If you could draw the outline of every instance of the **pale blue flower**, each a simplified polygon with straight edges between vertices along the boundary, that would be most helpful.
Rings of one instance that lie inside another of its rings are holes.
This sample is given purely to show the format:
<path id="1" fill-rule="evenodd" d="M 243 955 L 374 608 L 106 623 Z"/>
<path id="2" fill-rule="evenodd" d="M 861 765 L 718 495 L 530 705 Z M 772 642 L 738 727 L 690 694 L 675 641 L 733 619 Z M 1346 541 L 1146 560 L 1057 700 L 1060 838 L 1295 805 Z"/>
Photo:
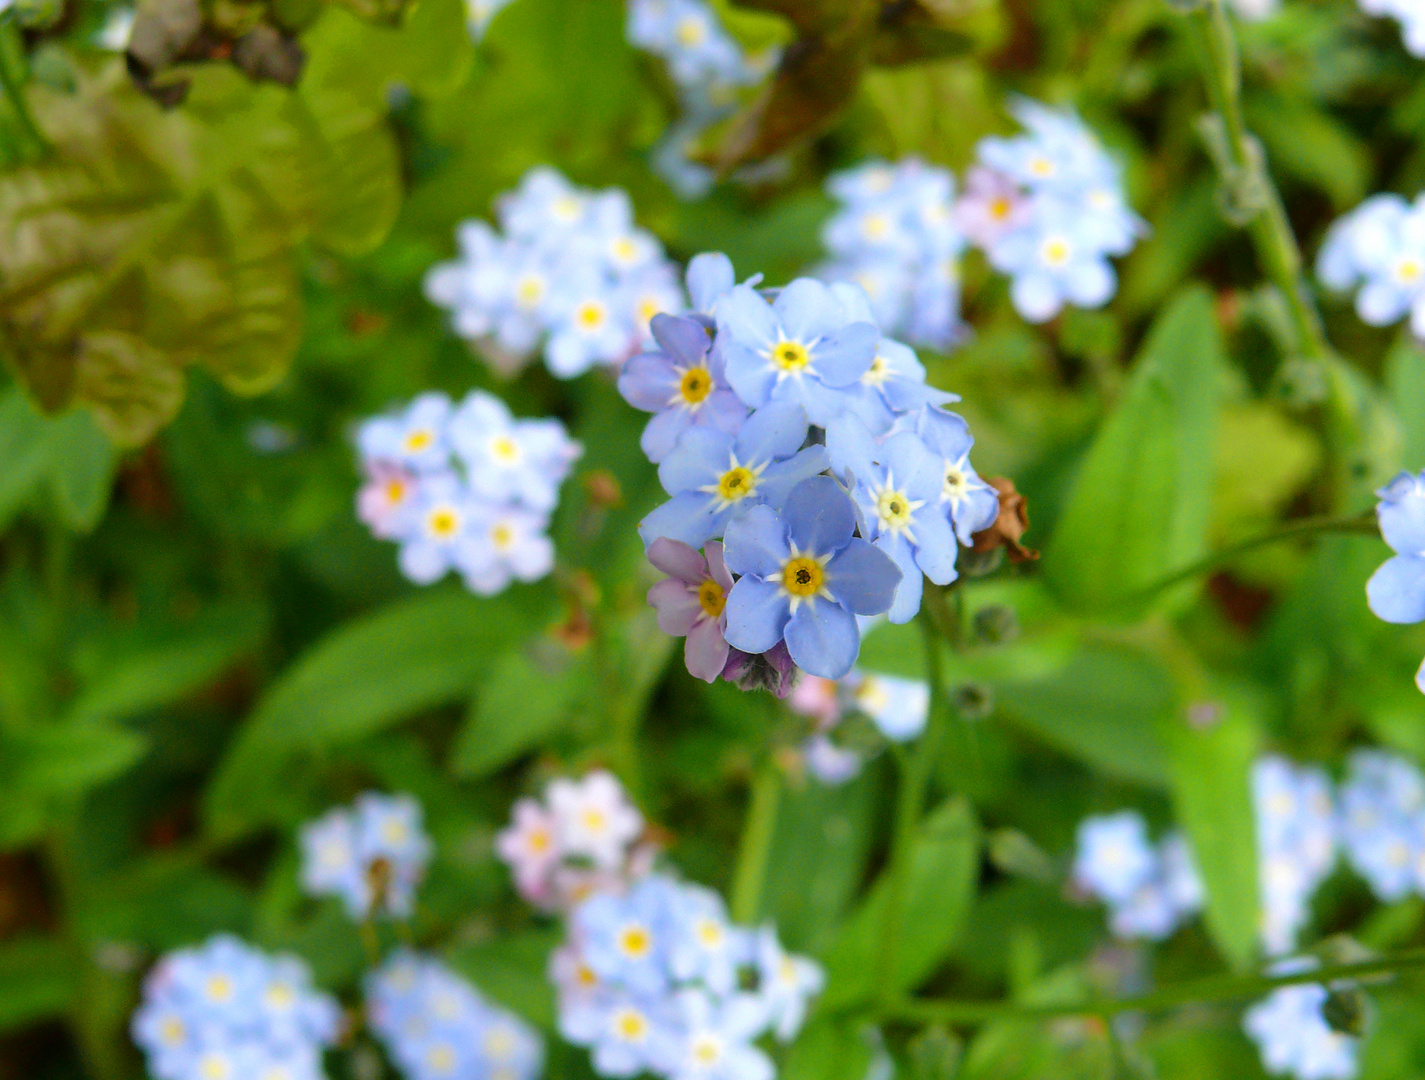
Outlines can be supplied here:
<path id="1" fill-rule="evenodd" d="M 735 436 L 709 426 L 692 427 L 684 433 L 674 451 L 659 465 L 659 478 L 672 499 L 651 512 L 638 526 L 645 545 L 662 536 L 699 548 L 708 540 L 722 536 L 730 522 L 746 514 L 753 506 L 767 504 L 779 508 L 795 484 L 824 470 L 829 463 L 824 446 L 803 447 L 808 431 L 807 415 L 799 405 L 776 401 L 750 416 Z"/>
<path id="2" fill-rule="evenodd" d="M 1356 310 L 1361 319 L 1370 325 L 1387 326 L 1410 314 L 1413 332 L 1425 335 L 1425 197 L 1418 198 L 1412 206 L 1398 195 L 1386 194 L 1371 197 L 1332 226 L 1318 256 L 1317 273 L 1328 286 L 1341 292 L 1357 287 Z"/>
<path id="3" fill-rule="evenodd" d="M 593 896 L 578 907 L 571 917 L 571 927 L 579 939 L 585 961 L 600 979 L 621 985 L 638 994 L 657 995 L 666 990 L 671 978 L 669 950 L 672 936 L 678 932 L 674 919 L 675 889 L 666 879 L 651 875 L 638 882 L 624 895 L 601 894 Z"/>
<path id="4" fill-rule="evenodd" d="M 379 461 L 399 466 L 416 473 L 436 472 L 448 468 L 450 451 L 446 438 L 446 427 L 451 408 L 451 401 L 445 394 L 431 392 L 420 395 L 398 414 L 377 417 L 363 422 L 357 434 L 358 446 L 364 462 Z"/>
<path id="5" fill-rule="evenodd" d="M 1116 814 L 1086 818 L 1079 824 L 1077 849 L 1073 866 L 1073 878 L 1085 889 L 1112 906 L 1128 904 L 1139 891 L 1152 880 L 1157 868 L 1157 855 L 1148 837 L 1146 823 L 1135 811 L 1122 811 Z"/>
<path id="6" fill-rule="evenodd" d="M 488 596 L 502 592 L 513 580 L 528 583 L 541 579 L 553 570 L 555 559 L 554 545 L 546 533 L 549 523 L 547 515 L 515 505 L 472 501 L 467 508 L 468 516 L 463 534 L 454 554 L 454 565 L 468 588 L 478 595 Z"/>
<path id="7" fill-rule="evenodd" d="M 854 616 L 880 614 L 890 609 L 902 574 L 892 559 L 867 541 L 853 536 L 856 520 L 851 500 L 833 478 L 819 476 L 803 481 L 790 491 L 781 514 L 768 505 L 755 506 L 727 527 L 724 552 L 728 568 L 741 576 L 728 596 L 726 610 L 728 643 L 747 653 L 764 653 L 784 640 L 795 664 L 811 674 L 837 679 L 850 670 L 859 651 L 860 633 Z"/>
<path id="8" fill-rule="evenodd" d="M 835 475 L 852 478 L 852 496 L 857 506 L 861 534 L 893 560 L 903 574 L 887 616 L 892 623 L 907 623 L 920 609 L 924 575 L 937 585 L 947 585 L 958 576 L 954 566 L 959 545 L 941 503 L 944 475 L 944 462 L 913 433 L 902 430 L 878 442 L 859 418 L 846 414 L 827 428 L 827 447 Z"/>
<path id="9" fill-rule="evenodd" d="M 1047 197 L 1036 198 L 1030 223 L 1001 235 L 986 253 L 994 268 L 1011 276 L 1011 299 L 1018 313 L 1030 322 L 1043 322 L 1055 317 L 1066 303 L 1083 308 L 1100 308 L 1113 296 L 1117 278 L 1098 234 L 1072 204 Z"/>
<path id="10" fill-rule="evenodd" d="M 437 581 L 458 565 L 461 549 L 467 540 L 475 519 L 476 502 L 467 488 L 452 471 L 424 477 L 417 491 L 407 530 L 399 537 L 401 544 L 398 560 L 402 573 L 415 584 L 427 585 Z"/>
<path id="11" fill-rule="evenodd" d="M 627 308 L 616 284 L 601 273 L 586 268 L 583 272 L 571 273 L 555 283 L 549 304 L 550 318 L 550 336 L 545 351 L 546 361 L 551 372 L 560 378 L 572 378 L 582 374 L 596 363 L 615 363 L 623 360 L 632 349 L 637 336 L 633 315 Z"/>
<path id="12" fill-rule="evenodd" d="M 1243 1027 L 1257 1045 L 1266 1071 L 1276 1076 L 1290 1076 L 1300 1080 L 1352 1080 L 1357 1075 L 1359 1040 L 1352 1036 L 1333 1030 L 1324 1018 L 1322 1010 L 1329 996 L 1326 988 L 1318 984 L 1301 984 L 1279 988 L 1244 1013 Z M 1272 974 L 1293 974 L 1315 968 L 1320 964 L 1314 957 L 1297 957 L 1270 968 Z"/>
<path id="13" fill-rule="evenodd" d="M 1394 903 L 1413 893 L 1425 894 L 1425 777 L 1409 762 L 1381 751 L 1361 750 L 1351 754 L 1348 777 L 1340 790 L 1340 835 L 1346 858 L 1383 902 Z"/>
<path id="14" fill-rule="evenodd" d="M 751 960 L 752 940 L 747 930 L 730 924 L 724 904 L 720 896 L 711 890 L 685 884 L 672 899 L 670 910 L 670 941 L 668 957 L 669 968 L 675 979 L 684 982 L 699 981 L 717 995 L 729 995 L 737 988 L 738 969 Z"/>
<path id="15" fill-rule="evenodd" d="M 824 427 L 843 410 L 846 393 L 871 366 L 881 333 L 872 323 L 849 321 L 840 303 L 824 284 L 808 279 L 796 279 L 770 304 L 748 285 L 737 286 L 719 302 L 717 317 L 718 334 L 727 336 L 726 357 L 728 381 L 744 401 L 756 409 L 774 400 L 800 403 L 812 423 Z"/>
<path id="16" fill-rule="evenodd" d="M 1330 781 L 1321 770 L 1295 766 L 1283 758 L 1269 755 L 1254 763 L 1252 779 L 1259 863 L 1263 942 L 1269 955 L 1281 955 L 1294 949 L 1298 935 L 1310 918 L 1309 900 L 1318 885 L 1329 875 L 1336 858 L 1337 828 Z"/>
<path id="17" fill-rule="evenodd" d="M 359 797 L 351 809 L 336 809 L 303 827 L 300 836 L 303 888 L 311 895 L 333 895 L 342 900 L 351 919 L 362 922 L 378 912 L 404 917 L 412 912 L 415 888 L 419 885 L 432 852 L 432 844 L 422 829 L 420 805 L 409 796 L 386 796 L 368 792 Z"/>
<path id="18" fill-rule="evenodd" d="M 967 547 L 972 544 L 974 534 L 990 527 L 999 515 L 998 493 L 981 479 L 968 460 L 974 441 L 963 417 L 938 408 L 926 407 L 909 419 L 914 430 L 927 447 L 937 454 L 943 465 L 941 504 L 950 518 L 960 544 Z"/>
<path id="19" fill-rule="evenodd" d="M 712 342 L 704 325 L 694 318 L 659 315 L 652 320 L 652 330 L 660 350 L 632 358 L 623 368 L 618 384 L 621 395 L 634 407 L 655 414 L 644 430 L 640 445 L 653 463 L 660 463 L 672 452 L 682 434 L 693 426 L 708 426 L 735 436 L 747 417 L 747 408 L 727 383 L 720 351 L 711 351 Z"/>
<path id="20" fill-rule="evenodd" d="M 842 685 L 849 694 L 851 703 L 871 720 L 884 737 L 894 742 L 906 742 L 917 738 L 924 730 L 928 717 L 930 697 L 928 684 L 923 680 L 910 679 L 875 673 L 853 671 L 842 680 Z"/>
<path id="21" fill-rule="evenodd" d="M 641 999 L 622 993 L 595 992 L 587 996 L 569 1000 L 561 1010 L 558 1021 L 560 1034 L 572 1044 L 590 1047 L 594 1070 L 602 1077 L 629 1078 L 647 1071 L 666 1076 L 676 1051 L 681 1033 L 676 1016 L 667 998 Z"/>
<path id="22" fill-rule="evenodd" d="M 770 1028 L 781 1042 L 791 1042 L 802 1028 L 812 1001 L 823 989 L 826 978 L 824 970 L 812 959 L 785 952 L 772 926 L 764 926 L 757 934 L 756 945 L 757 991 Z"/>
<path id="23" fill-rule="evenodd" d="M 488 392 L 475 391 L 468 395 L 451 417 L 447 427 L 449 443 L 466 468 L 471 489 L 484 499 L 521 504 L 536 511 L 550 511 L 557 505 L 559 487 L 582 452 L 582 447 L 568 436 L 563 424 L 554 419 L 515 420 L 504 402 Z"/>
<path id="24" fill-rule="evenodd" d="M 1377 569 L 1367 583 L 1367 596 L 1370 608 L 1380 618 L 1390 623 L 1407 624 L 1425 620 L 1425 472 L 1418 475 L 1401 473 L 1388 485 L 1378 491 L 1377 517 L 1382 536 L 1396 554 Z M 1425 692 L 1425 663 L 1416 675 L 1416 684 Z"/>
<path id="25" fill-rule="evenodd" d="M 765 1011 L 760 1000 L 748 994 L 714 997 L 699 988 L 679 991 L 673 1000 L 681 1028 L 665 1071 L 670 1080 L 773 1080 L 775 1070 L 771 1058 L 752 1041 L 765 1026 Z"/>

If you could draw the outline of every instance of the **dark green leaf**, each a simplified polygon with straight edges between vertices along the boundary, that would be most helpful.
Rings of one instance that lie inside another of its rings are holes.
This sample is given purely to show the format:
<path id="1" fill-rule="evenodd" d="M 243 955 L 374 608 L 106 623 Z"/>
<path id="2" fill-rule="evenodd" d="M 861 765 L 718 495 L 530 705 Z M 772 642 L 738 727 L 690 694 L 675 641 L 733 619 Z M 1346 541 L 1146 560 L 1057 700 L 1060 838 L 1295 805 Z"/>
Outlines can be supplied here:
<path id="1" fill-rule="evenodd" d="M 9 1031 L 64 1012 L 70 1007 L 78 990 L 78 974 L 76 960 L 69 946 L 54 938 L 28 936 L 0 943 L 0 1032 Z"/>

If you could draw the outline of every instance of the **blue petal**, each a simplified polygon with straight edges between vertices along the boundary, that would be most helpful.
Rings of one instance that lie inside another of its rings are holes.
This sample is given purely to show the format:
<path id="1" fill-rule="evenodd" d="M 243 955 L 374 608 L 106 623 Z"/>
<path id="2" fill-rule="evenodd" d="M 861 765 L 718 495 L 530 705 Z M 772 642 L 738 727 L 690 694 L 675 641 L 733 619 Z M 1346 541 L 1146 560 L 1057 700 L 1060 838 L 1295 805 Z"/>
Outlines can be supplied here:
<path id="1" fill-rule="evenodd" d="M 778 574 L 789 555 L 787 526 L 781 517 L 770 506 L 761 505 L 752 507 L 727 526 L 723 552 L 726 567 L 733 573 L 769 577 Z"/>
<path id="2" fill-rule="evenodd" d="M 880 460 L 889 468 L 896 487 L 913 500 L 937 501 L 942 493 L 944 481 L 944 462 L 928 448 L 920 438 L 910 432 L 899 432 L 888 439 L 881 448 Z"/>
<path id="3" fill-rule="evenodd" d="M 879 449 L 869 428 L 859 417 L 852 415 L 843 415 L 826 426 L 826 445 L 832 469 L 836 476 L 843 478 L 848 471 L 860 483 L 869 485 L 872 477 L 881 473 L 873 464 L 877 459 Z"/>
<path id="4" fill-rule="evenodd" d="M 796 485 L 788 496 L 782 512 L 792 541 L 800 551 L 822 555 L 841 550 L 851 539 L 855 529 L 855 514 L 849 496 L 833 478 L 824 476 L 815 476 Z"/>
<path id="5" fill-rule="evenodd" d="M 775 385 L 771 392 L 774 399 L 799 402 L 805 408 L 811 424 L 825 428 L 837 418 L 850 410 L 858 391 L 863 389 L 860 384 L 854 383 L 849 386 L 833 388 L 824 384 L 814 377 L 804 375 L 783 380 Z"/>
<path id="6" fill-rule="evenodd" d="M 798 278 L 782 289 L 772 307 L 787 338 L 807 345 L 838 330 L 846 322 L 840 303 L 827 287 L 819 281 L 807 278 Z"/>
<path id="7" fill-rule="evenodd" d="M 681 437 L 692 424 L 692 415 L 686 410 L 678 408 L 671 408 L 658 413 L 650 419 L 644 430 L 640 440 L 641 448 L 654 464 L 660 463 L 672 453 Z"/>
<path id="8" fill-rule="evenodd" d="M 875 547 L 890 557 L 903 574 L 895 592 L 893 602 L 887 614 L 888 621 L 894 624 L 904 624 L 913 619 L 920 609 L 923 591 L 924 577 L 917 565 L 911 546 L 902 536 L 885 536 L 875 542 Z"/>
<path id="9" fill-rule="evenodd" d="M 830 679 L 838 679 L 850 672 L 859 652 L 860 638 L 858 626 L 853 615 L 840 605 L 821 599 L 811 603 L 802 603 L 785 628 L 788 651 L 797 665 L 809 674 Z"/>
<path id="10" fill-rule="evenodd" d="M 727 334 L 732 343 L 744 346 L 755 353 L 768 353 L 779 337 L 778 320 L 771 306 L 754 290 L 746 284 L 735 286 L 718 301 L 717 324 L 719 335 Z"/>
<path id="11" fill-rule="evenodd" d="M 993 488 L 986 487 L 972 491 L 967 501 L 960 506 L 957 512 L 952 514 L 954 528 L 960 543 L 967 547 L 972 545 L 974 534 L 990 527 L 998 519 L 999 509 L 998 495 Z"/>
<path id="12" fill-rule="evenodd" d="M 871 323 L 859 322 L 849 325 L 827 336 L 811 350 L 814 368 L 823 382 L 832 387 L 843 387 L 855 382 L 871 368 L 880 338 L 880 330 Z"/>
<path id="13" fill-rule="evenodd" d="M 802 450 L 790 460 L 773 464 L 764 471 L 757 489 L 758 497 L 780 512 L 792 490 L 800 483 L 825 471 L 830 466 L 825 446 L 813 445 Z"/>
<path id="14" fill-rule="evenodd" d="M 734 268 L 729 258 L 723 253 L 703 253 L 696 256 L 689 262 L 686 275 L 686 282 L 693 306 L 698 311 L 713 314 L 715 303 L 722 294 L 732 289 L 735 283 Z"/>
<path id="15" fill-rule="evenodd" d="M 1380 618 L 1389 623 L 1406 624 L 1425 621 L 1425 557 L 1414 555 L 1397 555 L 1380 566 L 1367 583 L 1367 594 L 1370 608 Z"/>
<path id="16" fill-rule="evenodd" d="M 729 341 L 722 352 L 725 362 L 725 375 L 728 383 L 749 407 L 760 408 L 767 404 L 776 381 L 776 372 L 763 355 L 740 343 Z"/>
<path id="17" fill-rule="evenodd" d="M 749 461 L 761 464 L 771 460 L 785 459 L 796 453 L 806 439 L 808 424 L 807 414 L 801 406 L 791 402 L 772 402 L 755 411 L 743 425 L 735 442 L 740 461 Z"/>
<path id="18" fill-rule="evenodd" d="M 1376 509 L 1382 536 L 1392 549 L 1401 554 L 1425 554 L 1425 488 L 1418 478 L 1402 473 L 1382 493 L 1385 497 Z"/>
<path id="19" fill-rule="evenodd" d="M 853 540 L 830 561 L 826 570 L 826 587 L 837 601 L 858 615 L 874 615 L 889 611 L 902 574 L 892 559 L 865 541 L 858 538 Z"/>
<path id="20" fill-rule="evenodd" d="M 695 491 L 701 487 L 715 482 L 728 469 L 734 441 L 731 435 L 706 426 L 696 426 L 686 430 L 675 448 L 659 465 L 659 478 L 665 490 L 672 496 L 687 491 Z"/>
<path id="21" fill-rule="evenodd" d="M 1111 266 L 1105 259 L 1097 258 L 1079 263 L 1072 273 L 1067 276 L 1064 283 L 1064 290 L 1068 298 L 1077 306 L 1090 309 L 1101 307 L 1112 296 L 1116 286 L 1116 277 Z"/>
<path id="22" fill-rule="evenodd" d="M 1045 322 L 1057 315 L 1063 306 L 1059 283 L 1048 273 L 1032 270 L 1014 276 L 1011 287 L 1011 300 L 1017 312 L 1029 322 L 1037 323 Z"/>
<path id="23" fill-rule="evenodd" d="M 699 549 L 709 540 L 722 534 L 731 515 L 731 507 L 717 512 L 710 496 L 699 492 L 685 492 L 654 509 L 639 524 L 638 529 L 645 546 L 662 536 L 679 541 Z"/>
<path id="24" fill-rule="evenodd" d="M 702 324 L 691 318 L 661 314 L 653 316 L 650 325 L 652 335 L 664 352 L 685 368 L 702 365 L 711 344 L 710 339 Z"/>
<path id="25" fill-rule="evenodd" d="M 714 391 L 704 403 L 697 417 L 697 422 L 731 434 L 739 432 L 748 416 L 747 408 L 732 390 L 722 389 Z"/>
<path id="26" fill-rule="evenodd" d="M 957 461 L 971 450 L 974 441 L 966 421 L 960 415 L 937 408 L 925 408 L 916 419 L 916 431 L 928 447 L 949 461 Z"/>
<path id="27" fill-rule="evenodd" d="M 937 505 L 931 504 L 923 508 L 915 516 L 916 562 L 920 569 L 937 585 L 947 585 L 958 576 L 955 566 L 958 552 L 958 544 L 949 522 Z"/>
<path id="28" fill-rule="evenodd" d="M 753 576 L 744 576 L 735 583 L 728 596 L 725 612 L 726 620 L 725 638 L 731 646 L 749 653 L 763 653 L 774 647 L 781 641 L 790 616 L 789 600 L 776 585 Z"/>

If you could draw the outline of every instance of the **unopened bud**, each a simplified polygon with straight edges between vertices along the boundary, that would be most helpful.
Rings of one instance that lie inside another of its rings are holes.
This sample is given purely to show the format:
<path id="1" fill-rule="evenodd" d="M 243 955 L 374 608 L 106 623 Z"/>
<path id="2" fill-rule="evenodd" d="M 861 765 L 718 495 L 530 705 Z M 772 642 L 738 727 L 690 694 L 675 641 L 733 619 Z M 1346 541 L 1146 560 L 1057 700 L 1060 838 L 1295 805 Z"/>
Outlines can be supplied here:
<path id="1" fill-rule="evenodd" d="M 1018 637 L 1020 629 L 1016 612 L 1013 608 L 1002 605 L 989 605 L 976 611 L 973 620 L 974 632 L 979 639 L 990 644 L 1002 644 L 1012 641 Z"/>

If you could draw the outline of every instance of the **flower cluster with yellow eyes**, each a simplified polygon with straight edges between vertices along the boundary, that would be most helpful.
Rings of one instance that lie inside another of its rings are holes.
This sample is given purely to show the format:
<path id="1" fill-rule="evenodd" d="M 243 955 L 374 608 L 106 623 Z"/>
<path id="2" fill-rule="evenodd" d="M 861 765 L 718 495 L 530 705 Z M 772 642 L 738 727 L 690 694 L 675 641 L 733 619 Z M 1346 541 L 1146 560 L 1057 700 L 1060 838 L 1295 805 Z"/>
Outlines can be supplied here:
<path id="1" fill-rule="evenodd" d="M 466 221 L 458 229 L 459 258 L 432 267 L 425 280 L 426 297 L 451 311 L 454 331 L 478 345 L 491 364 L 504 372 L 516 371 L 540 350 L 550 371 L 559 378 L 574 378 L 600 363 L 619 364 L 646 344 L 648 322 L 655 313 L 682 310 L 685 302 L 674 265 L 665 256 L 657 239 L 635 224 L 629 195 L 617 188 L 595 191 L 576 187 L 554 169 L 544 165 L 529 171 L 519 188 L 498 198 L 495 208 L 502 232 L 479 220 Z"/>
<path id="2" fill-rule="evenodd" d="M 484 596 L 502 591 L 513 580 L 534 581 L 550 573 L 554 559 L 553 545 L 545 531 L 558 501 L 559 487 L 583 451 L 556 419 L 516 420 L 498 397 L 475 390 L 457 407 L 443 393 L 423 393 L 401 412 L 369 419 L 360 426 L 357 440 L 366 481 L 358 494 L 357 513 L 377 537 L 400 543 L 399 566 L 407 578 L 418 584 L 432 584 L 454 569 L 471 591 Z"/>
<path id="3" fill-rule="evenodd" d="M 968 464 L 972 441 L 966 421 L 942 407 L 959 399 L 927 384 L 925 370 L 909 347 L 882 336 L 863 289 L 799 278 L 780 290 L 758 290 L 758 278 L 738 285 L 726 256 L 710 254 L 694 258 L 687 275 L 696 310 L 691 316 L 659 316 L 651 322 L 657 349 L 629 361 L 618 388 L 633 406 L 653 413 L 641 441 L 670 499 L 647 515 L 639 526 L 651 562 L 670 576 L 648 594 L 665 632 L 685 637 L 688 671 L 709 682 L 721 678 L 786 694 L 796 669 L 834 680 L 848 673 L 860 651 L 860 618 L 886 614 L 892 622 L 907 622 L 919 611 L 925 577 L 942 586 L 955 579 L 958 546 L 994 522 L 998 498 Z"/>

